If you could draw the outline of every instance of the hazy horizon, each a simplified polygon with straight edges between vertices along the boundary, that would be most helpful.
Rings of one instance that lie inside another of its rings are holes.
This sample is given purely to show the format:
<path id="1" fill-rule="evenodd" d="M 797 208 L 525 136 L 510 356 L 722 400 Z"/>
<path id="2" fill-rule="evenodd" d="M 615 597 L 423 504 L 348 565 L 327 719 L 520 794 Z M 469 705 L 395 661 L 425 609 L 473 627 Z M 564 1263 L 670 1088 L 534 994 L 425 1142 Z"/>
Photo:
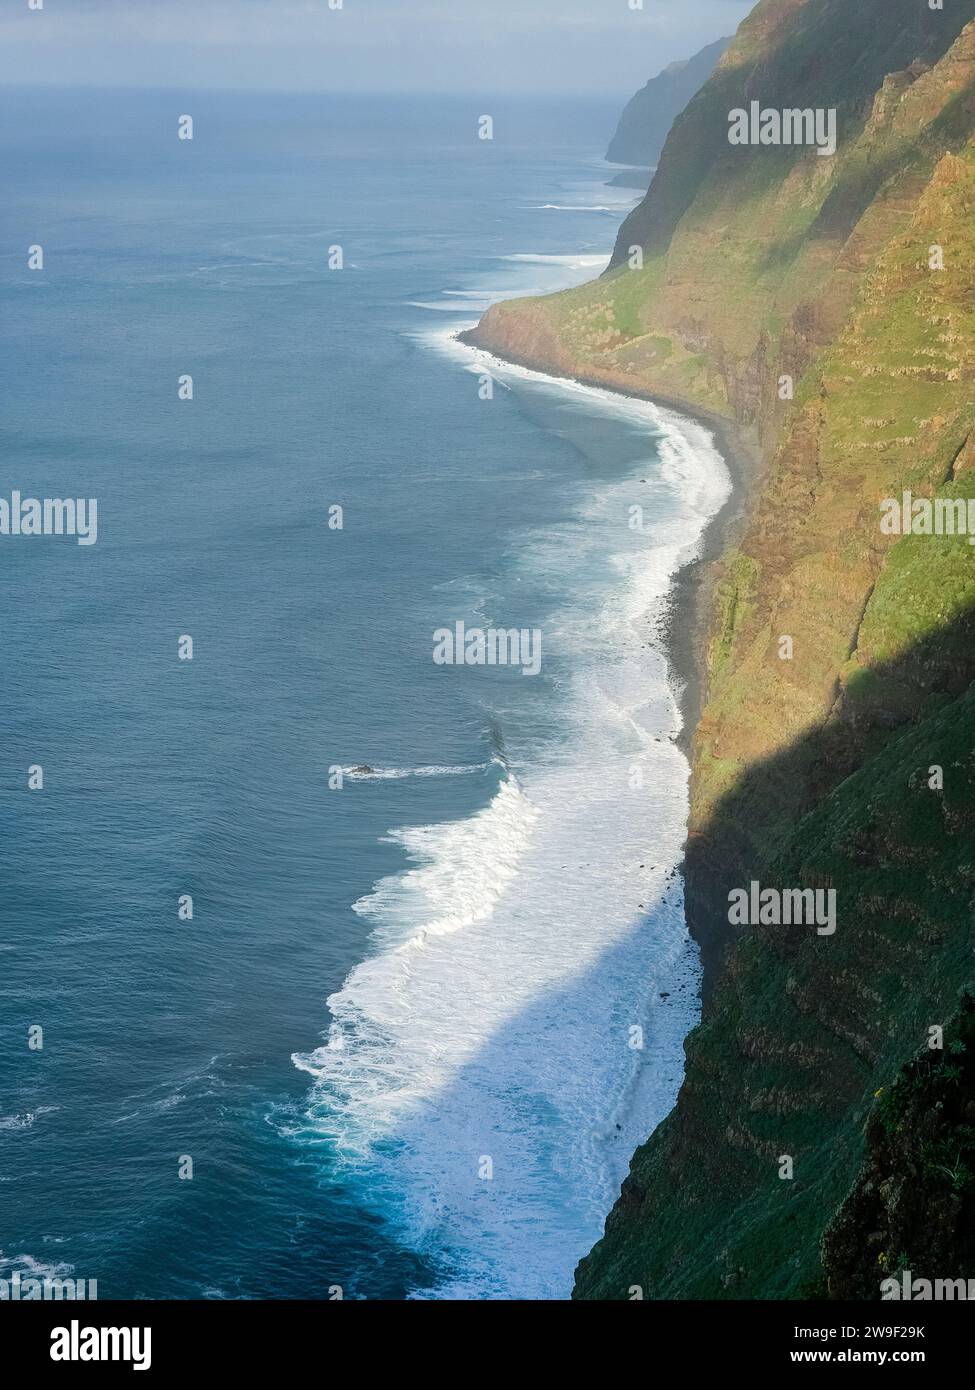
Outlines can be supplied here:
<path id="1" fill-rule="evenodd" d="M 630 10 L 628 0 L 534 0 L 528 13 L 523 0 L 375 0 L 341 0 L 341 9 L 329 8 L 340 0 L 81 0 L 71 9 L 61 8 L 61 0 L 40 0 L 44 8 L 34 11 L 23 5 L 0 16 L 0 80 L 11 86 L 80 86 L 447 95 L 471 93 L 626 96 L 670 63 L 687 58 L 723 35 L 730 35 L 753 6 L 752 0 L 645 0 L 643 10 Z"/>

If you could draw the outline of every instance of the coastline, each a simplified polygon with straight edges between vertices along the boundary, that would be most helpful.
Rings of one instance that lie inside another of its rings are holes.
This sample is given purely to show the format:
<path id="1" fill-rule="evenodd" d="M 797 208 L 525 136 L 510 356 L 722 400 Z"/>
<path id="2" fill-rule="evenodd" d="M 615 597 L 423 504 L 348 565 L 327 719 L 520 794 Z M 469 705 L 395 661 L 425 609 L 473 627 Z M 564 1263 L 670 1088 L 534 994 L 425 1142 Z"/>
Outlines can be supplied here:
<path id="1" fill-rule="evenodd" d="M 478 336 L 480 325 L 453 335 L 464 346 L 478 348 L 511 365 L 545 373 L 551 377 L 592 387 L 627 399 L 642 400 L 684 416 L 709 431 L 727 469 L 731 486 L 728 498 L 702 531 L 698 556 L 682 565 L 673 578 L 662 642 L 681 715 L 681 731 L 675 742 L 687 759 L 694 777 L 693 743 L 707 697 L 707 650 L 713 594 L 721 557 L 740 540 L 763 465 L 757 443 L 743 436 L 732 419 L 675 397 L 646 390 L 624 390 L 597 377 L 570 373 L 541 356 L 533 358 L 513 354 Z M 706 1000 L 714 987 L 724 953 L 724 942 L 686 905 L 687 927 L 700 952 L 702 975 L 702 1000 Z M 686 882 L 686 860 L 680 866 Z"/>
<path id="2" fill-rule="evenodd" d="M 739 537 L 747 519 L 749 504 L 762 469 L 758 445 L 744 437 L 730 418 L 705 409 L 683 399 L 648 390 L 626 390 L 597 376 L 571 373 L 545 358 L 516 355 L 479 336 L 479 326 L 453 335 L 462 344 L 488 352 L 500 361 L 633 400 L 641 400 L 679 414 L 709 430 L 730 476 L 731 490 L 727 500 L 708 522 L 701 537 L 700 555 L 686 563 L 675 573 L 664 641 L 671 670 L 680 687 L 678 694 L 683 726 L 677 742 L 690 761 L 693 738 L 706 700 L 706 653 L 710 606 L 717 561 Z"/>

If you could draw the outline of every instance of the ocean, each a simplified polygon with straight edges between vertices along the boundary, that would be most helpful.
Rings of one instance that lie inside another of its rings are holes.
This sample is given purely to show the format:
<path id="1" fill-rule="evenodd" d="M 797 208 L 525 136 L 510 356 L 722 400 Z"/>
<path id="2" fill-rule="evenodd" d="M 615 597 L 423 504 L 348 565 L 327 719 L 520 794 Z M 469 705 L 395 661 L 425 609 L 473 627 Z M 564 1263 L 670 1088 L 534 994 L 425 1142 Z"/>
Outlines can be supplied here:
<path id="1" fill-rule="evenodd" d="M 601 272 L 632 197 L 600 159 L 619 112 L 616 103 L 24 89 L 3 95 L 2 328 L 6 381 L 1 496 L 97 498 L 97 543 L 61 536 L 0 536 L 4 575 L 3 926 L 0 948 L 0 1278 L 17 1269 L 97 1279 L 100 1298 L 568 1298 L 574 1266 L 598 1237 L 634 1149 L 672 1106 L 698 1005 L 699 961 L 684 924 L 679 871 L 688 797 L 679 708 L 662 638 L 672 579 L 729 493 L 728 475 L 705 428 L 662 409 L 496 362 L 455 340 L 493 300 L 580 283 Z M 541 668 L 434 663 L 434 632 L 457 625 L 540 633 Z M 176 139 L 180 115 L 193 115 L 193 141 Z M 490 112 L 495 139 L 478 140 L 478 117 Z M 43 270 L 28 269 L 30 246 L 43 247 Z"/>

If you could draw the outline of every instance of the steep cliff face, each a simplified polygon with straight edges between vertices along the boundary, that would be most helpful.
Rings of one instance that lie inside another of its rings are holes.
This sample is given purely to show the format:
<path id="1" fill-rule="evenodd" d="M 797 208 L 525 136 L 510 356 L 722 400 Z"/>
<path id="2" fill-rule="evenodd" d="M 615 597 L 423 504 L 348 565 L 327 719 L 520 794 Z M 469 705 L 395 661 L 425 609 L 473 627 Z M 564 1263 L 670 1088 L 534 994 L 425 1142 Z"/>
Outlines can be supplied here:
<path id="1" fill-rule="evenodd" d="M 822 1245 L 828 1291 L 839 1299 L 875 1299 L 878 1277 L 896 1279 L 903 1290 L 905 1274 L 917 1278 L 971 1278 L 975 1268 L 975 1002 L 966 994 L 943 1036 L 932 1036 L 920 1054 L 905 1065 L 893 1085 L 882 1090 L 866 1130 L 866 1156 L 854 1187 L 827 1228 Z"/>
<path id="2" fill-rule="evenodd" d="M 503 354 L 620 388 L 664 395 L 725 414 L 760 447 L 765 464 L 742 538 L 720 565 L 710 622 L 706 705 L 694 740 L 692 813 L 686 868 L 689 921 L 713 961 L 729 942 L 728 891 L 751 883 L 836 890 L 837 932 L 819 937 L 807 928 L 750 927 L 733 947 L 688 1047 L 686 1078 L 675 1111 L 638 1153 L 603 1239 L 580 1267 L 576 1297 L 757 1297 L 793 1297 L 852 1287 L 871 1297 L 871 1275 L 842 1273 L 835 1235 L 881 1219 L 878 1209 L 852 1195 L 870 1183 L 870 1161 L 889 1163 L 888 1188 L 908 1180 L 905 1145 L 870 1159 L 863 1132 L 876 1133 L 875 1099 L 912 1060 L 934 1026 L 947 1025 L 972 980 L 975 879 L 975 552 L 965 536 L 884 535 L 879 502 L 903 494 L 975 499 L 975 3 L 961 0 L 940 11 L 906 0 L 762 0 L 672 131 L 648 196 L 623 227 L 612 269 L 600 281 L 563 295 L 499 306 L 484 317 L 475 339 Z M 764 108 L 836 108 L 839 144 L 832 158 L 809 148 L 729 145 L 728 113 L 755 100 Z M 971 1246 L 948 1237 L 900 1250 L 917 1277 L 963 1276 L 950 1262 Z M 973 1177 L 961 1164 L 962 1200 Z"/>
<path id="3" fill-rule="evenodd" d="M 674 63 L 649 80 L 625 107 L 606 156 L 609 161 L 650 167 L 656 165 L 674 120 L 709 77 L 729 42 L 726 37 L 707 46 L 687 61 Z"/>

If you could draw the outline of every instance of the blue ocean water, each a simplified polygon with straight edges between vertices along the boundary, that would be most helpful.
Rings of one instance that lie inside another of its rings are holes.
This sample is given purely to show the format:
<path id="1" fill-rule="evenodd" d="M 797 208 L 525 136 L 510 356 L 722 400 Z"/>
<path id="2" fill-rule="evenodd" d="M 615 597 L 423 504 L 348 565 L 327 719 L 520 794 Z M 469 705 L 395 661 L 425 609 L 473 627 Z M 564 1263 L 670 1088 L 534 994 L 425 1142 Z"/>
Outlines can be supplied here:
<path id="1" fill-rule="evenodd" d="M 698 968 L 684 928 L 677 865 L 686 808 L 686 763 L 674 742 L 680 721 L 659 633 L 672 576 L 725 496 L 728 482 L 705 430 L 662 411 L 503 366 L 452 341 L 492 299 L 584 281 L 600 271 L 631 195 L 608 187 L 600 157 L 617 111 L 602 104 L 115 92 L 10 92 L 2 98 L 3 495 L 98 498 L 98 540 L 0 536 L 4 583 L 4 732 L 0 776 L 6 890 L 0 946 L 0 1270 L 46 1268 L 97 1279 L 101 1297 L 367 1297 L 567 1297 L 573 1265 L 597 1237 L 633 1148 L 669 1108 L 681 1077 L 681 1040 L 694 1019 Z M 457 623 L 540 629 L 543 669 L 434 665 L 432 632 Z M 477 140 L 477 116 L 493 113 L 495 141 Z M 194 115 L 193 142 L 175 138 L 180 114 Z M 44 246 L 44 271 L 27 269 L 30 245 Z M 27 768 L 40 764 L 44 789 L 28 791 Z M 193 636 L 193 661 L 177 659 L 180 636 Z M 193 375 L 193 400 L 178 399 L 181 375 Z"/>

